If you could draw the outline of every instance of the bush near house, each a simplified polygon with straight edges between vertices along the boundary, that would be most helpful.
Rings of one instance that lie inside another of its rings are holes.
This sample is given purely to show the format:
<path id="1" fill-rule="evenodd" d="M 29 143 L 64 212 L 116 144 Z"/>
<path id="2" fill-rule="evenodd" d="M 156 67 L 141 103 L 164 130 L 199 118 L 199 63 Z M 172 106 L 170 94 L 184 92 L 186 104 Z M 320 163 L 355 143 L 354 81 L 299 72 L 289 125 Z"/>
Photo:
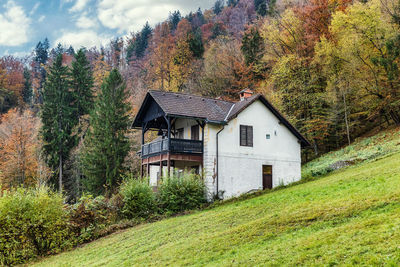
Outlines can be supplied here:
<path id="1" fill-rule="evenodd" d="M 45 187 L 34 189 L 21 188 L 0 192 L 0 265 L 11 265 L 20 264 L 36 257 L 56 253 L 68 248 L 91 241 L 107 234 L 139 223 L 152 218 L 164 218 L 157 215 L 164 212 L 168 215 L 187 210 L 198 208 L 206 202 L 204 182 L 196 175 L 186 175 L 182 177 L 172 177 L 164 181 L 158 193 L 154 193 L 147 181 L 130 177 L 124 181 L 120 187 L 119 192 L 108 199 L 102 196 L 94 198 L 90 195 L 83 195 L 77 203 L 72 205 L 64 204 L 64 199 L 62 195 L 54 192 Z"/>
<path id="2" fill-rule="evenodd" d="M 107 199 L 103 196 L 94 197 L 90 195 L 85 195 L 80 198 L 78 203 L 69 206 L 69 219 L 71 231 L 75 234 L 76 240 L 78 244 L 90 241 L 100 236 L 103 229 L 110 225 L 117 223 L 119 219 L 119 210 L 121 207 L 116 198 Z"/>
<path id="3" fill-rule="evenodd" d="M 70 247 L 71 243 L 69 239 L 70 234 L 68 224 L 68 213 L 64 207 L 62 195 L 53 192 L 43 187 L 35 190 L 30 190 L 21 188 L 11 191 L 4 191 L 0 197 L 0 265 L 12 265 L 22 263 L 28 259 L 38 255 L 44 255 L 57 252 L 66 247 Z"/>
<path id="4" fill-rule="evenodd" d="M 132 177 L 130 177 L 124 181 L 120 188 L 120 193 L 122 197 L 123 206 L 121 212 L 124 217 L 128 219 L 147 218 L 154 214 L 157 208 L 155 195 L 147 180 L 145 179 L 135 179 Z"/>
<path id="5" fill-rule="evenodd" d="M 185 174 L 181 177 L 173 176 L 173 177 L 164 179 L 159 187 L 157 196 L 157 200 L 159 204 L 160 209 L 168 214 L 180 212 L 187 210 L 195 209 L 201 207 L 202 204 L 206 203 L 206 188 L 204 182 L 197 175 L 193 174 Z"/>

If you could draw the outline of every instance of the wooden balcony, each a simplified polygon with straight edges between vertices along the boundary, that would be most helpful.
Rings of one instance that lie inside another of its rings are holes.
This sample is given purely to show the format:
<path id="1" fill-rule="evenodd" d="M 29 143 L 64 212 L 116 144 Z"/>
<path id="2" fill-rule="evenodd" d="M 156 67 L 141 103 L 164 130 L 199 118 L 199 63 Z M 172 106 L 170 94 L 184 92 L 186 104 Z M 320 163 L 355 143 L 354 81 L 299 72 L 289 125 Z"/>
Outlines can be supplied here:
<path id="1" fill-rule="evenodd" d="M 179 154 L 194 154 L 201 155 L 203 152 L 203 141 L 197 140 L 179 139 L 171 138 L 169 143 L 169 138 L 158 140 L 153 142 L 142 145 L 141 154 L 141 158 L 146 158 L 162 154 L 169 152 Z"/>

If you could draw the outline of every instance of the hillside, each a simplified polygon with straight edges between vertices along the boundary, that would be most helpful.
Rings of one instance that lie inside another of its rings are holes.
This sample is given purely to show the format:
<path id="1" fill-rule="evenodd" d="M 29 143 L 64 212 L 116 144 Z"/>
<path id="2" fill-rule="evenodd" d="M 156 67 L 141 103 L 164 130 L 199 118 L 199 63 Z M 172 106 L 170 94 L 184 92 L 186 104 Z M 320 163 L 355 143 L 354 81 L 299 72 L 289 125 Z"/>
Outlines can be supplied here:
<path id="1" fill-rule="evenodd" d="M 181 265 L 266 265 L 311 265 L 316 264 L 333 265 L 337 264 L 396 265 L 400 262 L 399 246 L 400 238 L 399 226 L 400 222 L 400 153 L 394 152 L 378 160 L 360 162 L 347 168 L 332 172 L 319 179 L 279 190 L 273 191 L 251 199 L 231 203 L 185 216 L 177 217 L 150 224 L 142 225 L 107 237 L 74 250 L 42 260 L 35 266 L 82 266 Z M 394 129 L 392 137 L 388 142 L 395 140 L 398 132 Z M 353 146 L 361 148 L 364 141 L 362 140 Z M 324 158 L 329 160 L 330 154 Z"/>
<path id="2" fill-rule="evenodd" d="M 302 167 L 302 177 L 308 179 L 320 176 L 339 168 L 344 167 L 366 161 L 369 162 L 391 155 L 400 151 L 400 128 L 393 128 L 373 134 L 369 136 L 361 137 L 350 145 L 338 150 L 329 152 L 318 158 L 306 164 Z"/>

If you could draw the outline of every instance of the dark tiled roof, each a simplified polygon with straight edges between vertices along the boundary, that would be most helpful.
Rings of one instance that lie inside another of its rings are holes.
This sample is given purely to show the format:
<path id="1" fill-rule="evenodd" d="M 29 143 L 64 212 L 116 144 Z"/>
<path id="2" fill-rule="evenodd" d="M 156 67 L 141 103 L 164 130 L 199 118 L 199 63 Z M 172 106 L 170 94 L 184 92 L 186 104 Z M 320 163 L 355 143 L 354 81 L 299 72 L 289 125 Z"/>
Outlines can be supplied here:
<path id="1" fill-rule="evenodd" d="M 201 96 L 191 95 L 179 93 L 156 91 L 151 90 L 149 93 L 163 110 L 167 114 L 190 117 L 201 118 L 205 119 L 209 121 L 223 122 L 233 103 L 231 102 L 202 97 Z"/>
<path id="2" fill-rule="evenodd" d="M 265 97 L 260 94 L 256 94 L 241 101 L 235 102 L 235 103 L 227 101 L 213 99 L 200 96 L 179 93 L 169 92 L 150 90 L 144 101 L 134 122 L 132 127 L 139 127 L 140 115 L 143 111 L 145 102 L 149 99 L 149 95 L 157 103 L 166 115 L 189 117 L 203 119 L 209 122 L 224 124 L 228 122 L 234 118 L 251 104 L 257 100 L 259 100 L 279 119 L 281 123 L 285 125 L 301 142 L 303 146 L 310 146 L 309 142 L 291 125 L 279 111 L 268 102 Z"/>
<path id="3" fill-rule="evenodd" d="M 246 108 L 256 100 L 260 98 L 261 95 L 260 94 L 256 94 L 252 96 L 244 99 L 244 100 L 233 103 L 233 105 L 230 112 L 227 115 L 226 120 L 229 121 L 235 117 L 242 111 Z"/>

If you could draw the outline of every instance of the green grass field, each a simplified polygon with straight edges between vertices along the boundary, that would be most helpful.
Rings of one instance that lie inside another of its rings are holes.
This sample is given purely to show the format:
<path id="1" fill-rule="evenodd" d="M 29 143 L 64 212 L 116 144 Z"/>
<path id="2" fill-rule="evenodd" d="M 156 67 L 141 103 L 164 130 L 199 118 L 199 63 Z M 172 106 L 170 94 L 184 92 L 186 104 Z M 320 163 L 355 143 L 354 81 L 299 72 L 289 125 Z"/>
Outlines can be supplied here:
<path id="1" fill-rule="evenodd" d="M 191 265 L 234 266 L 329 265 L 376 265 L 399 266 L 400 262 L 400 153 L 394 152 L 378 160 L 369 160 L 329 174 L 313 181 L 274 191 L 249 199 L 222 205 L 215 208 L 136 227 L 106 237 L 71 251 L 44 259 L 35 264 L 39 266 L 171 266 Z"/>

